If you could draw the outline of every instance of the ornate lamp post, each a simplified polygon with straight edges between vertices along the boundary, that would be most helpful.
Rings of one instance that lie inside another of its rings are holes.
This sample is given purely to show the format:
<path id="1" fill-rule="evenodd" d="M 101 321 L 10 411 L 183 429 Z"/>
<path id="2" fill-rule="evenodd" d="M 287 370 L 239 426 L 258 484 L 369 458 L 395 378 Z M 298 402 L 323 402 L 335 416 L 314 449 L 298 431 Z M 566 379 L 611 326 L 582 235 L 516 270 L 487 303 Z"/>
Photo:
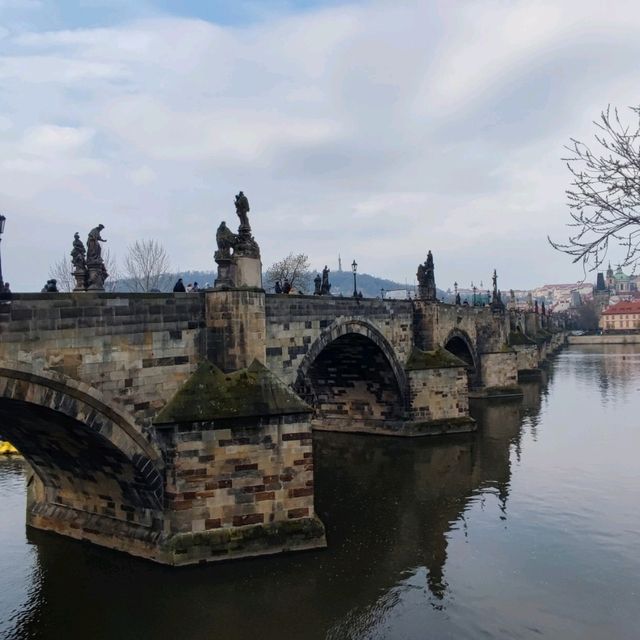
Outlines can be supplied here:
<path id="1" fill-rule="evenodd" d="M 356 275 L 357 271 L 357 266 L 358 266 L 355 260 L 355 258 L 351 266 L 353 275 L 354 285 L 353 298 L 357 297 Z"/>
<path id="2" fill-rule="evenodd" d="M 385 289 L 383 288 L 381 288 L 381 299 L 385 300 L 384 299 L 385 295 Z"/>
<path id="3" fill-rule="evenodd" d="M 474 284 L 472 288 L 473 292 L 473 306 L 475 307 L 477 304 L 476 296 L 477 290 L 477 288 Z"/>
<path id="4" fill-rule="evenodd" d="M 6 218 L 4 215 L 0 215 L 0 240 L 1 242 L 1 237 L 4 231 L 5 224 L 6 220 Z M 1 261 L 1 256 L 0 258 L 0 286 L 3 290 L 4 286 L 4 282 L 2 274 Z"/>

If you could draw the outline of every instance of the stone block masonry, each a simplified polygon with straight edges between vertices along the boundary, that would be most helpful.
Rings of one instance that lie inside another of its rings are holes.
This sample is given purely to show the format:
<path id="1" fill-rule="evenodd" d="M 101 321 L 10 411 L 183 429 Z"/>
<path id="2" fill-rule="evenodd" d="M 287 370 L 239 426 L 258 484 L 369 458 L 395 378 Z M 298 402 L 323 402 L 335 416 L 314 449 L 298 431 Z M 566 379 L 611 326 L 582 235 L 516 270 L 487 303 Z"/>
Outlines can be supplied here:
<path id="1" fill-rule="evenodd" d="M 324 528 L 314 511 L 313 451 L 308 414 L 296 414 L 258 420 L 230 420 L 160 428 L 166 456 L 166 529 L 169 533 L 161 547 L 162 562 L 179 565 L 198 562 L 251 556 L 326 546 Z"/>
<path id="2" fill-rule="evenodd" d="M 203 350 L 204 303 L 200 294 L 142 294 L 130 295 L 98 293 L 78 293 L 74 294 L 17 294 L 11 303 L 0 308 L 0 361 L 9 369 L 13 363 L 28 367 L 33 373 L 52 372 L 83 382 L 99 391 L 117 408 L 131 414 L 140 426 L 146 426 L 194 370 Z"/>

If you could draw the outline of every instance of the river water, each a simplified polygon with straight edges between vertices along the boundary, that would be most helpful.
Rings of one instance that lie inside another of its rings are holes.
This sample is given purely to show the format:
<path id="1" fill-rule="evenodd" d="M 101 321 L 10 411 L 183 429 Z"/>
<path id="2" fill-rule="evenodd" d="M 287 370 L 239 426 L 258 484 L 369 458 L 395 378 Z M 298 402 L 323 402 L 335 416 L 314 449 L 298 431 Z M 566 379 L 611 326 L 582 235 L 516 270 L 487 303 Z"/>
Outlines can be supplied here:
<path id="1" fill-rule="evenodd" d="M 325 433 L 315 435 L 317 510 L 327 527 L 328 550 L 175 570 L 24 527 L 24 473 L 20 461 L 0 461 L 0 637 L 10 639 L 237 639 L 265 640 L 289 638 L 430 639 L 530 638 L 623 640 L 640 638 L 640 349 L 632 347 L 567 348 L 551 363 L 542 382 L 525 384 L 523 401 L 474 404 L 473 411 L 481 426 L 476 434 L 445 439 L 398 439 Z"/>

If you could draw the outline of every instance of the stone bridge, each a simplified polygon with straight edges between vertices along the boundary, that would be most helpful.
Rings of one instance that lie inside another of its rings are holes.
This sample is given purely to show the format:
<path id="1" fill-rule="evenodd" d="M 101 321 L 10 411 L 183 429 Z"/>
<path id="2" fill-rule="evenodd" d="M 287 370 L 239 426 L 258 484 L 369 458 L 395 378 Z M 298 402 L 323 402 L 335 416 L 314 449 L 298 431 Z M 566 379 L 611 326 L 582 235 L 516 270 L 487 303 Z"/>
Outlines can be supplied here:
<path id="1" fill-rule="evenodd" d="M 468 393 L 480 396 L 518 394 L 518 374 L 534 375 L 548 350 L 559 346 L 562 334 L 549 332 L 535 315 L 414 301 L 394 301 L 311 296 L 266 295 L 262 289 L 246 287 L 191 294 L 21 294 L 0 306 L 0 433 L 18 447 L 30 464 L 28 524 L 172 565 L 324 546 L 324 528 L 314 512 L 312 428 L 404 435 L 455 433 L 476 428 L 468 413 Z"/>

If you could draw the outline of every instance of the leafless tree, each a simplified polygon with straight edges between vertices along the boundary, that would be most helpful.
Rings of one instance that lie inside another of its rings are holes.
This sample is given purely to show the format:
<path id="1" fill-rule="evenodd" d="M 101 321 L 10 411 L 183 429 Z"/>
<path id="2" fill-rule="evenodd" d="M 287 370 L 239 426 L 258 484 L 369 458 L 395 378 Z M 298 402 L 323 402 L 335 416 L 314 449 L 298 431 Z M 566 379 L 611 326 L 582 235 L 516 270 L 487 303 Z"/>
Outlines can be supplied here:
<path id="1" fill-rule="evenodd" d="M 53 264 L 49 270 L 49 277 L 56 279 L 58 290 L 62 292 L 70 292 L 74 290 L 76 282 L 72 274 L 73 267 L 70 258 L 65 256 Z M 115 255 L 112 255 L 108 248 L 102 250 L 102 255 L 109 278 L 104 282 L 105 291 L 112 292 L 116 290 L 119 279 L 119 271 Z"/>
<path id="2" fill-rule="evenodd" d="M 72 275 L 72 267 L 70 258 L 64 257 L 53 263 L 49 269 L 49 277 L 56 280 L 58 290 L 62 292 L 72 292 L 75 286 L 75 279 Z"/>
<path id="3" fill-rule="evenodd" d="M 595 270 L 604 262 L 611 243 L 621 246 L 625 252 L 624 265 L 635 265 L 640 257 L 640 107 L 628 107 L 633 115 L 633 124 L 626 124 L 620 118 L 618 110 L 609 106 L 594 123 L 597 128 L 594 149 L 584 143 L 574 139 L 565 147 L 571 154 L 565 160 L 573 178 L 570 188 L 566 191 L 572 221 L 567 225 L 576 231 L 565 244 L 548 240 L 553 247 L 573 257 L 573 262 L 582 262 L 585 269 Z"/>
<path id="4" fill-rule="evenodd" d="M 277 280 L 283 285 L 285 280 L 289 282 L 292 288 L 304 292 L 310 286 L 311 278 L 309 259 L 307 255 L 290 253 L 287 257 L 275 263 L 268 268 L 265 274 L 265 287 L 273 288 Z"/>
<path id="5" fill-rule="evenodd" d="M 128 248 L 128 252 L 125 258 L 124 267 L 125 275 L 128 280 L 127 284 L 132 291 L 147 292 L 156 289 L 162 289 L 165 285 L 166 275 L 170 267 L 169 257 L 162 245 L 153 238 L 136 242 Z"/>

